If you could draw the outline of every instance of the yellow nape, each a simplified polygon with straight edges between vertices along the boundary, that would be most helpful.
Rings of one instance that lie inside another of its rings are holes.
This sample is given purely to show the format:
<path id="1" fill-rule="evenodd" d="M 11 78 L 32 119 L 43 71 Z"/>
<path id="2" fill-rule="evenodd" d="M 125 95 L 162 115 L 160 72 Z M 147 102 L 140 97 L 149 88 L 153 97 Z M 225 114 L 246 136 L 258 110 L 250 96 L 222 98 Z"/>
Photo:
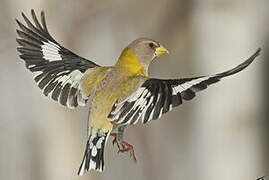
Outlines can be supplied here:
<path id="1" fill-rule="evenodd" d="M 136 55 L 134 51 L 128 48 L 124 49 L 120 56 L 116 65 L 118 67 L 124 70 L 130 75 L 136 75 L 140 74 L 142 75 L 146 75 L 147 73 L 145 69 L 139 62 L 139 60 Z"/>

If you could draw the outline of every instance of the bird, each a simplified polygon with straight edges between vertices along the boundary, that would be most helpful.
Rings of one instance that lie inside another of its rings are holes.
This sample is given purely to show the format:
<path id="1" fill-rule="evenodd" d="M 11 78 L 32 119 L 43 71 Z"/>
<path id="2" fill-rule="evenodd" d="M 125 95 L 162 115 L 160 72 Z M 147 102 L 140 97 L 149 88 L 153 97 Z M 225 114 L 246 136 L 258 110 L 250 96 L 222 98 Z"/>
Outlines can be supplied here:
<path id="1" fill-rule="evenodd" d="M 233 75 L 248 67 L 261 52 L 261 48 L 258 48 L 254 54 L 237 66 L 229 70 L 217 74 L 187 78 L 163 79 L 151 78 L 148 74 L 148 67 L 154 59 L 169 53 L 167 49 L 158 42 L 149 38 L 139 38 L 133 41 L 123 49 L 116 63 L 110 66 L 101 66 L 94 62 L 79 56 L 61 45 L 50 34 L 47 27 L 44 11 L 41 11 L 41 17 L 39 21 L 33 9 L 31 10 L 32 22 L 22 13 L 25 24 L 16 19 L 19 28 L 17 30 L 17 38 L 19 57 L 24 61 L 26 68 L 32 72 L 34 76 L 34 80 L 44 95 L 66 107 L 72 109 L 89 104 L 89 112 L 87 130 L 87 139 L 85 151 L 78 173 L 79 177 L 90 170 L 95 170 L 101 173 L 104 169 L 104 149 L 109 137 L 114 137 L 113 144 L 117 144 L 120 152 L 129 152 L 131 157 L 136 160 L 133 146 L 124 140 L 124 131 L 127 126 L 140 122 L 144 124 L 152 120 L 159 119 L 164 114 L 170 111 L 184 102 L 193 99 L 196 95 L 196 93 L 205 89 L 210 85 L 218 82 L 223 78 Z"/>

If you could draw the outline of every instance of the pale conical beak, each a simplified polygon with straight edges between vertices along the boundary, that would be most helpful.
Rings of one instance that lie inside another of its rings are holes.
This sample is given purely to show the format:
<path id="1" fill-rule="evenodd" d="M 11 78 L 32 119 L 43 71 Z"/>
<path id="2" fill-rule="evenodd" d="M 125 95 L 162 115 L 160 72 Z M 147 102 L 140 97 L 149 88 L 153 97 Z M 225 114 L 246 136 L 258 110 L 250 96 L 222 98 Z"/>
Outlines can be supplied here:
<path id="1" fill-rule="evenodd" d="M 169 51 L 161 45 L 160 47 L 156 48 L 156 49 L 155 53 L 157 57 L 158 57 L 165 54 L 169 54 Z"/>

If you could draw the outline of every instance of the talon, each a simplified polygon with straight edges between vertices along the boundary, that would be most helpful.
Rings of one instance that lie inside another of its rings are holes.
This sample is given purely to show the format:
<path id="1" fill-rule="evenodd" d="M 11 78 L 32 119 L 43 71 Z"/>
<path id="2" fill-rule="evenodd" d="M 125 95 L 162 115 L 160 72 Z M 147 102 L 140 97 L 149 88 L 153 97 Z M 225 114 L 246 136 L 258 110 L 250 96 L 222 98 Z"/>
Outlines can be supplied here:
<path id="1" fill-rule="evenodd" d="M 132 157 L 135 163 L 136 161 L 136 159 L 134 150 L 133 146 L 125 141 L 120 142 L 123 143 L 121 144 L 127 147 L 120 152 L 128 152 L 129 151 L 131 159 Z"/>
<path id="2" fill-rule="evenodd" d="M 119 143 L 121 146 L 122 147 L 118 147 L 119 149 L 117 153 L 119 153 L 117 154 L 121 153 L 125 152 L 126 147 L 123 145 L 125 144 Z"/>
<path id="3" fill-rule="evenodd" d="M 133 146 L 125 141 L 121 141 L 121 143 L 118 139 L 118 137 L 117 133 L 111 133 L 110 135 L 114 137 L 113 141 L 112 142 L 112 143 L 114 147 L 115 142 L 118 148 L 119 149 L 117 153 L 119 154 L 120 153 L 128 152 L 130 153 L 130 157 L 134 160 L 135 163 L 136 161 L 136 159 L 134 150 Z"/>

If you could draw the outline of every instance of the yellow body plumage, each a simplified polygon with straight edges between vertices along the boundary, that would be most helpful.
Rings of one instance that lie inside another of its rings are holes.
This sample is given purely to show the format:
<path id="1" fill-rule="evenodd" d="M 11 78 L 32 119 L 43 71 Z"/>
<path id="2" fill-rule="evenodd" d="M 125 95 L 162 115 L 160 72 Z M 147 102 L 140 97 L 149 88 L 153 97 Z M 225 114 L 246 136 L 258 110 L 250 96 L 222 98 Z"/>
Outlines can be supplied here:
<path id="1" fill-rule="evenodd" d="M 139 63 L 139 61 L 134 52 L 130 49 L 126 48 L 122 53 L 115 66 L 111 67 L 98 67 L 87 70 L 81 81 L 81 85 L 80 86 L 83 91 L 83 96 L 91 96 L 88 128 L 92 134 L 98 132 L 108 132 L 113 130 L 116 125 L 109 121 L 107 117 L 110 112 L 113 105 L 116 101 L 123 98 L 127 96 L 137 89 L 141 83 L 147 80 L 146 71 Z"/>

